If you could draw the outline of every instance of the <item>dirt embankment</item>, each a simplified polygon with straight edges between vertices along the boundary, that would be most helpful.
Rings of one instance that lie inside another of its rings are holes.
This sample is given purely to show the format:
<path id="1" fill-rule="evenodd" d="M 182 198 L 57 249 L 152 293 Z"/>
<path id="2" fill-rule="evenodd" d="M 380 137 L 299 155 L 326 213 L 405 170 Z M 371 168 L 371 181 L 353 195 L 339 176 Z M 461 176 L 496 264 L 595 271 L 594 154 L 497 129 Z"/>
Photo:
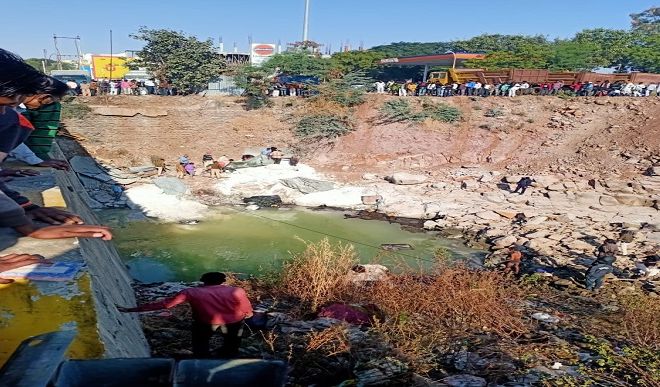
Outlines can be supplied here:
<path id="1" fill-rule="evenodd" d="M 410 125 L 405 123 L 377 125 L 378 109 L 386 99 L 399 97 L 370 95 L 366 103 L 355 109 L 353 114 L 356 130 L 330 144 L 318 147 L 306 155 L 307 162 L 344 180 L 351 180 L 366 172 L 385 173 L 394 170 L 408 170 L 433 174 L 447 168 L 476 163 L 493 170 L 507 170 L 512 173 L 530 173 L 557 172 L 580 175 L 625 175 L 649 166 L 643 161 L 651 155 L 660 153 L 660 98 L 564 98 L 523 96 L 516 99 L 463 97 L 445 98 L 407 97 L 414 106 L 423 100 L 446 103 L 460 109 L 463 117 L 458 124 L 431 122 Z M 284 147 L 295 146 L 298 142 L 292 132 L 297 117 L 307 111 L 305 99 L 275 98 L 275 107 L 256 111 L 244 111 L 240 99 L 229 97 L 210 98 L 198 97 L 118 97 L 78 99 L 92 108 L 92 112 L 82 118 L 64 120 L 70 132 L 85 139 L 84 146 L 93 156 L 118 166 L 146 164 L 152 155 L 159 155 L 172 163 L 179 154 L 187 154 L 197 160 L 205 151 L 237 158 L 246 150 L 273 145 Z"/>

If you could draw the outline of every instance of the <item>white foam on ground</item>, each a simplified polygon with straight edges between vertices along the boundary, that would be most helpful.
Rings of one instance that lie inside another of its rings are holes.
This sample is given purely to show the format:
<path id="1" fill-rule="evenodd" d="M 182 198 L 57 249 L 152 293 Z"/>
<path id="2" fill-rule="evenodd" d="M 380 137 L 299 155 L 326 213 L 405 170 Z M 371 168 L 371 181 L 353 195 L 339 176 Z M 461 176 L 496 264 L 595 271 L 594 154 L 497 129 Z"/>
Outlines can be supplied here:
<path id="1" fill-rule="evenodd" d="M 172 195 L 168 195 L 155 185 L 148 184 L 130 188 L 125 191 L 129 207 L 143 211 L 145 215 L 167 221 L 177 221 L 199 219 L 204 217 L 207 211 L 207 206 L 197 202 Z"/>
<path id="2" fill-rule="evenodd" d="M 270 189 L 282 179 L 286 179 L 300 177 L 323 180 L 323 177 L 316 172 L 312 167 L 303 164 L 299 164 L 295 167 L 285 164 L 272 164 L 268 166 L 244 168 L 240 169 L 228 174 L 228 177 L 222 179 L 219 183 L 215 185 L 215 189 L 224 195 L 228 196 L 244 192 L 244 188 L 248 187 L 255 188 L 260 188 L 264 194 L 268 194 Z"/>

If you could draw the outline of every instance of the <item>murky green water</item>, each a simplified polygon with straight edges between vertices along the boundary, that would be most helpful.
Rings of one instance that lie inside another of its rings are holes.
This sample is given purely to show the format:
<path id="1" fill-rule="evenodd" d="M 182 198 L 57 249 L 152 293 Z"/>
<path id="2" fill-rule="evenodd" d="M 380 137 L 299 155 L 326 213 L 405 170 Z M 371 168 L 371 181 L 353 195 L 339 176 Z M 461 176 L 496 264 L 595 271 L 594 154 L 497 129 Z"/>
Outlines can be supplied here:
<path id="1" fill-rule="evenodd" d="M 103 214 L 104 221 L 115 228 L 116 244 L 133 277 L 141 282 L 151 282 L 180 280 L 187 281 L 197 280 L 202 273 L 209 271 L 227 271 L 253 274 L 279 267 L 283 259 L 304 249 L 304 241 L 317 241 L 327 236 L 332 242 L 353 243 L 361 261 L 366 262 L 376 261 L 390 266 L 407 265 L 414 267 L 429 267 L 434 251 L 440 247 L 447 248 L 455 259 L 477 260 L 482 256 L 482 252 L 464 247 L 460 240 L 440 239 L 426 233 L 404 231 L 400 225 L 379 221 L 355 219 L 345 219 L 341 212 L 294 209 L 270 209 L 253 212 L 241 212 L 231 209 L 217 210 L 205 221 L 196 225 L 164 224 L 149 221 L 125 222 L 125 215 L 120 212 L 107 212 Z M 394 252 L 384 251 L 378 247 L 384 243 L 401 243 L 413 245 L 414 249 Z"/>

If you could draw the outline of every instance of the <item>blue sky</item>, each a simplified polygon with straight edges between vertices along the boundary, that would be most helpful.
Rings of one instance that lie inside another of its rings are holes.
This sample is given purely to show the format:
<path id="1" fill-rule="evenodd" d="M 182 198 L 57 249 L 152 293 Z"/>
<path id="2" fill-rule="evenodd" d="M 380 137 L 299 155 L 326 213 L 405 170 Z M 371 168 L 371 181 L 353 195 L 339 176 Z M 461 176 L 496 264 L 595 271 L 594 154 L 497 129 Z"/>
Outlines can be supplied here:
<path id="1" fill-rule="evenodd" d="M 115 0 L 109 1 L 87 0 L 28 0 L 20 1 L 0 0 L 4 16 L 0 28 L 0 47 L 11 50 L 25 57 L 42 56 L 45 48 L 50 56 L 54 51 L 52 35 L 71 36 L 80 35 L 83 52 L 109 53 L 109 29 L 113 30 L 115 52 L 140 48 L 142 44 L 127 37 L 141 26 L 179 30 L 204 38 L 213 38 L 215 42 L 222 35 L 226 49 L 232 50 L 233 42 L 237 42 L 240 51 L 247 51 L 249 34 L 255 43 L 293 42 L 301 39 L 304 0 Z M 311 0 L 309 38 L 323 44 L 330 44 L 335 51 L 342 41 L 349 40 L 354 49 L 362 41 L 366 47 L 400 41 L 445 41 L 488 33 L 515 34 L 542 34 L 550 38 L 571 36 L 576 32 L 586 28 L 629 28 L 629 14 L 659 5 L 660 0 L 461 0 L 450 1 L 428 0 Z M 75 53 L 74 44 L 62 42 L 62 53 Z"/>

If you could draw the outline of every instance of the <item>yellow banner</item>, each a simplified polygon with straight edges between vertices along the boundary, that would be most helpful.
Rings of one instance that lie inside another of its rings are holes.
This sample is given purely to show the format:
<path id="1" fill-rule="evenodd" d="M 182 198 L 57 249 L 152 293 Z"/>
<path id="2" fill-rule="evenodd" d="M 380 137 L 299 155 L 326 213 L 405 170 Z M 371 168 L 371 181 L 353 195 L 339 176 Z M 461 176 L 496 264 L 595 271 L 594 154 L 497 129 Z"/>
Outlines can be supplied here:
<path id="1" fill-rule="evenodd" d="M 104 78 L 121 79 L 130 71 L 127 65 L 129 59 L 121 57 L 99 56 L 92 56 L 92 62 L 94 78 L 97 79 Z"/>

